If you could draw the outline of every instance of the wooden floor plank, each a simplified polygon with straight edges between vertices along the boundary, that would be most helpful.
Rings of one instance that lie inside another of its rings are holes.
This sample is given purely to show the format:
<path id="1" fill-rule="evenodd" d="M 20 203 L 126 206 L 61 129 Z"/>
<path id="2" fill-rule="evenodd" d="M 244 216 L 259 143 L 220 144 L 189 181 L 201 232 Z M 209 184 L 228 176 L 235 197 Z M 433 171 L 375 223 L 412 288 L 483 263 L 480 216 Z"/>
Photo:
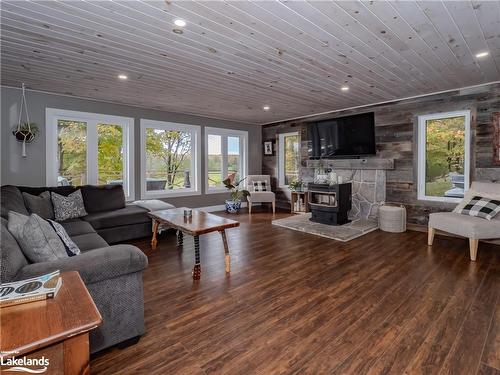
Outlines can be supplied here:
<path id="1" fill-rule="evenodd" d="M 236 374 L 296 374 L 427 373 L 437 373 L 438 369 L 461 374 L 470 369 L 485 374 L 495 374 L 498 358 L 498 293 L 500 282 L 497 276 L 500 247 L 481 244 L 477 263 L 468 260 L 466 242 L 459 239 L 438 237 L 433 247 L 427 247 L 425 234 L 416 232 L 397 234 L 376 231 L 349 242 L 343 243 L 271 225 L 273 214 L 256 208 L 254 214 L 226 215 L 241 221 L 241 227 L 227 231 L 232 261 L 231 276 L 225 276 L 223 245 L 218 234 L 201 236 L 202 280 L 194 284 L 191 275 L 194 258 L 192 239 L 185 237 L 185 247 L 178 247 L 173 232 L 162 233 L 156 251 L 150 249 L 149 238 L 133 242 L 149 257 L 149 265 L 144 274 L 145 314 L 146 333 L 138 344 L 122 350 L 114 348 L 92 356 L 91 369 L 93 374 Z M 278 212 L 274 218 L 287 217 L 288 213 Z M 476 321 L 472 319 L 473 314 L 480 315 Z M 467 337 L 474 331 L 476 337 Z"/>
<path id="2" fill-rule="evenodd" d="M 472 303 L 471 307 L 468 312 L 451 350 L 447 357 L 440 373 L 443 374 L 450 374 L 465 373 L 474 374 L 479 370 L 481 358 L 485 345 L 500 294 L 500 273 L 498 272 L 500 260 L 498 256 L 493 257 L 492 265 Z"/>

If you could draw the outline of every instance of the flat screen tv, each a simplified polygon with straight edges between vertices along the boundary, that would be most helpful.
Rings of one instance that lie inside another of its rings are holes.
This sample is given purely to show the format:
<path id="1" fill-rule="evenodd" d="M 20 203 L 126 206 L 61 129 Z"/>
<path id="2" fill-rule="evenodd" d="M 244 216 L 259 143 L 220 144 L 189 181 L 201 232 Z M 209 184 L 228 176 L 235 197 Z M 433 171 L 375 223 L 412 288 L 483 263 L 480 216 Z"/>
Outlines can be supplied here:
<path id="1" fill-rule="evenodd" d="M 309 143 L 309 157 L 313 159 L 326 158 L 338 158 L 353 157 L 376 154 L 374 116 L 374 112 L 337 118 L 308 124 L 307 132 Z"/>

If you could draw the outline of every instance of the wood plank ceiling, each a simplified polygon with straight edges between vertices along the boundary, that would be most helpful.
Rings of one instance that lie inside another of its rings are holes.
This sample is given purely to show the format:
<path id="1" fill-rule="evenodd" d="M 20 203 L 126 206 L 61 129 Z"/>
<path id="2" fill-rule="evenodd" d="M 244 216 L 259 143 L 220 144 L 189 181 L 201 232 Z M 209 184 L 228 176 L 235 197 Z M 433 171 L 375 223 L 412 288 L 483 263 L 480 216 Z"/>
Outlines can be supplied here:
<path id="1" fill-rule="evenodd" d="M 172 111 L 260 124 L 305 115 L 500 80 L 500 1 L 419 2 L 289 1 L 1 1 L 1 81 L 3 85 L 18 86 L 24 81 L 29 88 Z M 175 33 L 173 21 L 179 17 L 187 22 L 182 34 Z M 489 50 L 489 56 L 479 59 L 474 55 Z M 118 74 L 126 74 L 129 80 L 119 81 Z M 343 85 L 350 87 L 348 91 L 340 91 Z M 263 105 L 270 105 L 270 110 L 264 112 Z"/>

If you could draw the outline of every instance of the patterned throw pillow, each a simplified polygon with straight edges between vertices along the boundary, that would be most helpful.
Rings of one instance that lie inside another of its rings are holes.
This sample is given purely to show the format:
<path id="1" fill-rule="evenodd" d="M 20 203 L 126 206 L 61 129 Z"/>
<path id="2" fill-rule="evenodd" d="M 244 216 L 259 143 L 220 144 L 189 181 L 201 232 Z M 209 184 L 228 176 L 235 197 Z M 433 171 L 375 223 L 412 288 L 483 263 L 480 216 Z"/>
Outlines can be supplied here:
<path id="1" fill-rule="evenodd" d="M 61 240 L 55 232 L 53 228 L 47 221 L 36 214 L 32 214 L 30 217 L 11 211 L 8 213 L 8 222 L 7 226 L 10 233 L 14 236 L 26 257 L 33 263 L 46 262 L 68 257 L 64 245 Z"/>
<path id="2" fill-rule="evenodd" d="M 266 191 L 267 191 L 267 186 L 266 181 L 253 181 L 253 187 L 255 192 Z"/>
<path id="3" fill-rule="evenodd" d="M 77 255 L 79 255 L 81 252 L 77 245 L 74 243 L 62 225 L 54 221 L 49 219 L 50 220 L 47 220 L 61 240 L 66 250 L 67 255 L 70 257 Z"/>
<path id="4" fill-rule="evenodd" d="M 54 212 L 56 221 L 62 221 L 73 218 L 77 218 L 88 215 L 85 209 L 82 194 L 80 189 L 72 193 L 67 196 L 60 195 L 51 191 L 51 197 L 54 209 Z"/>
<path id="5" fill-rule="evenodd" d="M 500 211 L 500 200 L 495 200 L 482 197 L 478 196 L 474 196 L 470 201 L 459 213 L 463 214 L 483 218 L 489 220 L 495 217 Z"/>

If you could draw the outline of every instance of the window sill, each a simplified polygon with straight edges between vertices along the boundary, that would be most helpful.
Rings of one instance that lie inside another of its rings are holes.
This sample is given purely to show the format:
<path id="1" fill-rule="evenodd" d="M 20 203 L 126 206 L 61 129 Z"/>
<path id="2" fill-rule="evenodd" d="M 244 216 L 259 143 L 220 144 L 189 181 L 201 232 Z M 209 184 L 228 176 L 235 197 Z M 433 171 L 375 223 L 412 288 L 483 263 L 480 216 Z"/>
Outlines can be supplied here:
<path id="1" fill-rule="evenodd" d="M 421 196 L 417 198 L 419 201 L 423 201 L 439 203 L 444 203 L 457 204 L 461 202 L 463 198 L 455 198 L 437 197 L 425 196 Z"/>
<path id="2" fill-rule="evenodd" d="M 227 193 L 229 192 L 228 189 L 224 188 L 211 188 L 206 190 L 205 194 L 218 194 Z"/>
<path id="3" fill-rule="evenodd" d="M 192 196 L 201 195 L 201 191 L 185 190 L 183 191 L 151 191 L 144 193 L 141 195 L 141 199 L 146 199 L 167 198 L 181 197 L 188 196 Z"/>

